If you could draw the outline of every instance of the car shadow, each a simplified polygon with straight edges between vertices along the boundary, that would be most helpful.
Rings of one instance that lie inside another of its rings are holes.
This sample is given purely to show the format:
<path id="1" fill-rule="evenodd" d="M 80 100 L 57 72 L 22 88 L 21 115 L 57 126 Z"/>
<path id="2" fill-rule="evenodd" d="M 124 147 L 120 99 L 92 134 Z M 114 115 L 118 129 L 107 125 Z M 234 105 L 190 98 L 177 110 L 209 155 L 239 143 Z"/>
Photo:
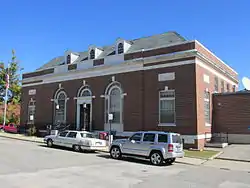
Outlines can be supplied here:
<path id="1" fill-rule="evenodd" d="M 59 146 L 48 147 L 48 146 L 44 144 L 44 145 L 41 144 L 37 146 L 42 147 L 54 150 L 60 150 L 72 152 L 78 153 L 89 154 L 97 153 L 98 152 L 90 151 L 83 151 L 77 152 L 72 149 L 74 148 L 71 148 Z"/>
<path id="2" fill-rule="evenodd" d="M 121 161 L 132 163 L 142 164 L 144 165 L 148 165 L 152 166 L 152 165 L 149 160 L 145 159 L 133 158 L 134 157 L 125 156 L 123 157 L 122 157 Z M 114 159 L 113 159 L 109 156 L 111 155 L 105 154 L 99 154 L 95 156 L 109 160 L 116 160 Z M 164 162 L 163 165 L 162 165 L 158 167 L 167 166 L 171 166 L 172 164 L 170 165 Z"/>

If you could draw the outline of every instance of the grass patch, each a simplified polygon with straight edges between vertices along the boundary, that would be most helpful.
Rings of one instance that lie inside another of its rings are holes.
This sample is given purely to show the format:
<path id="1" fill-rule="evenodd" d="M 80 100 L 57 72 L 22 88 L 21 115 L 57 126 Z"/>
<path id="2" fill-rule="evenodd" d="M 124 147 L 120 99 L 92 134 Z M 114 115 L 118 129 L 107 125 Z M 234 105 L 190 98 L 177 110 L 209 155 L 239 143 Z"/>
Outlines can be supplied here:
<path id="1" fill-rule="evenodd" d="M 216 151 L 210 150 L 197 151 L 189 150 L 185 150 L 185 155 L 186 157 L 199 158 L 204 159 L 208 159 L 213 156 L 217 154 L 218 153 L 220 152 Z"/>

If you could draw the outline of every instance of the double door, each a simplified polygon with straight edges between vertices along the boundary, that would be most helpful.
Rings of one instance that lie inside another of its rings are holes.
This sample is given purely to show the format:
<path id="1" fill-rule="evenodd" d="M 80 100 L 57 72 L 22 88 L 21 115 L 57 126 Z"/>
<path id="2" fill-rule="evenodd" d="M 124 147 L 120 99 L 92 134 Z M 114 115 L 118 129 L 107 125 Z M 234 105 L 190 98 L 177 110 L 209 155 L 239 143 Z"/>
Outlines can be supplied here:
<path id="1" fill-rule="evenodd" d="M 90 131 L 90 122 L 91 124 L 90 120 L 91 114 L 90 115 L 91 111 L 91 104 L 81 104 L 80 107 L 80 130 L 89 131 Z"/>

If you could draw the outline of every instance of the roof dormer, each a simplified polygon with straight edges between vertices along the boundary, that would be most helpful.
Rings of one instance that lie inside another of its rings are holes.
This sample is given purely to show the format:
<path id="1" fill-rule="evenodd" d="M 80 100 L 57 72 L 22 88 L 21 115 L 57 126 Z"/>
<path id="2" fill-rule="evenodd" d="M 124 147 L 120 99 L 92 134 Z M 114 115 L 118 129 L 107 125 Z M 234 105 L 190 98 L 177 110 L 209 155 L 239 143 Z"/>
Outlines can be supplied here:
<path id="1" fill-rule="evenodd" d="M 120 38 L 119 37 L 116 41 L 115 50 L 116 48 L 116 54 L 122 54 L 127 52 L 131 45 L 131 44 L 130 42 Z"/>
<path id="2" fill-rule="evenodd" d="M 66 64 L 70 64 L 74 63 L 74 62 L 78 57 L 79 59 L 79 54 L 72 52 L 68 50 L 65 52 L 65 62 Z"/>
<path id="3" fill-rule="evenodd" d="M 100 56 L 103 51 L 103 50 L 94 46 L 90 46 L 89 49 L 88 54 L 89 52 L 89 59 L 96 59 Z"/>

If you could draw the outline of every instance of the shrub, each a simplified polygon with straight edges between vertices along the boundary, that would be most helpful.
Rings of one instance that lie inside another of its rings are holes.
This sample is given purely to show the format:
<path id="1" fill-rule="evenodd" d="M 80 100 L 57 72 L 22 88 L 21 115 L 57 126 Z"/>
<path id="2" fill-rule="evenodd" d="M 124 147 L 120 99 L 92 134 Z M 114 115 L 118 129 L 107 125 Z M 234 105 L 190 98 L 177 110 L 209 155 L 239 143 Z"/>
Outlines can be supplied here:
<path id="1" fill-rule="evenodd" d="M 28 136 L 35 136 L 37 131 L 35 126 L 31 126 L 33 127 L 28 128 L 27 132 L 28 134 Z"/>

